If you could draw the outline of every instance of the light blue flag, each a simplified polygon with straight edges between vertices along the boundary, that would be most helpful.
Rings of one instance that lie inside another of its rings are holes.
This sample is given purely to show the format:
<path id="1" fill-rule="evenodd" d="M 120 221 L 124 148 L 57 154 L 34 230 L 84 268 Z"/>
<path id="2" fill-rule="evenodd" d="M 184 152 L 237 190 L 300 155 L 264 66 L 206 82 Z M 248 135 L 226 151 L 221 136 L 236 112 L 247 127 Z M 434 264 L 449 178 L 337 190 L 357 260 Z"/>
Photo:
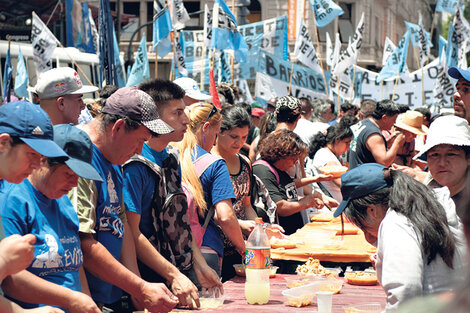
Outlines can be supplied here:
<path id="1" fill-rule="evenodd" d="M 13 69 L 12 68 L 11 62 L 10 49 L 8 49 L 4 67 L 3 80 L 3 95 L 2 99 L 3 99 L 2 103 L 10 102 L 11 98 L 11 82 Z"/>
<path id="2" fill-rule="evenodd" d="M 440 35 L 439 36 L 439 59 L 441 56 L 442 52 L 445 46 L 446 47 L 447 45 L 447 40 L 443 37 Z"/>
<path id="3" fill-rule="evenodd" d="M 167 4 L 165 0 L 154 0 L 154 7 L 153 30 L 153 48 L 157 47 L 157 52 L 158 56 L 163 57 L 167 55 L 171 50 L 171 41 L 169 35 L 173 28 L 171 18 L 170 12 Z"/>
<path id="4" fill-rule="evenodd" d="M 407 30 L 410 34 L 410 39 L 413 46 L 420 46 L 419 37 L 420 26 L 416 24 L 405 21 L 405 22 L 407 29 Z M 429 44 L 431 48 L 433 46 L 430 40 L 430 33 L 428 32 L 426 32 L 426 36 L 428 40 L 428 44 Z"/>
<path id="5" fill-rule="evenodd" d="M 450 23 L 449 26 L 449 30 L 446 48 L 446 52 L 447 56 L 446 59 L 448 68 L 459 65 L 458 64 L 458 44 L 459 40 L 458 36 L 452 23 Z"/>
<path id="6" fill-rule="evenodd" d="M 126 85 L 126 81 L 124 75 L 124 71 L 123 66 L 121 62 L 118 43 L 117 40 L 115 30 L 113 25 L 114 54 L 113 53 L 114 59 L 115 77 L 115 81 L 116 85 L 120 88 L 125 86 Z"/>
<path id="7" fill-rule="evenodd" d="M 95 49 L 93 41 L 92 32 L 89 16 L 89 9 L 87 3 L 80 4 L 80 1 L 76 0 L 66 0 L 66 28 L 67 46 L 74 47 L 84 52 L 91 53 L 95 53 Z"/>
<path id="8" fill-rule="evenodd" d="M 261 49 L 267 52 L 278 56 L 282 55 L 284 60 L 288 60 L 287 20 L 287 16 L 283 16 L 241 26 L 240 25 L 239 30 L 249 47 L 248 54 L 250 57 L 243 63 L 239 63 L 240 75 L 235 79 L 250 79 L 255 78 L 259 52 L 260 53 Z"/>
<path id="9" fill-rule="evenodd" d="M 131 71 L 128 77 L 126 87 L 133 86 L 138 86 L 142 81 L 150 79 L 149 70 L 149 64 L 147 54 L 146 40 L 146 36 L 144 35 L 141 40 L 134 63 L 133 63 Z"/>
<path id="10" fill-rule="evenodd" d="M 323 27 L 327 25 L 333 21 L 337 17 L 343 14 L 345 12 L 337 4 L 330 0 L 310 0 L 311 5 L 312 9 L 315 14 L 316 25 L 319 27 Z"/>
<path id="11" fill-rule="evenodd" d="M 377 77 L 377 82 L 381 82 L 382 80 L 397 76 L 404 72 L 406 68 L 406 61 L 410 35 L 409 31 L 406 31 L 396 48 L 393 52 L 389 57 L 386 64 L 382 69 Z"/>
<path id="12" fill-rule="evenodd" d="M 212 37 L 211 48 L 215 48 L 219 50 L 234 49 L 235 61 L 242 63 L 246 61 L 246 57 L 248 50 L 248 46 L 244 38 L 238 30 L 237 22 L 234 16 L 224 1 L 225 0 L 216 0 L 214 4 L 212 18 L 213 23 L 212 28 Z"/>
<path id="13" fill-rule="evenodd" d="M 183 54 L 185 61 L 185 65 L 188 72 L 188 77 L 192 78 L 198 82 L 200 82 L 201 78 L 202 67 L 204 66 L 203 72 L 204 78 L 203 84 L 209 84 L 210 54 L 210 47 L 204 45 L 204 38 L 203 31 L 182 31 L 180 37 L 180 43 Z M 202 52 L 205 47 L 205 53 Z M 204 62 L 202 58 L 204 54 Z"/>
<path id="14" fill-rule="evenodd" d="M 457 7 L 459 0 L 438 0 L 436 5 L 436 9 L 434 9 L 438 12 L 448 12 L 454 14 L 456 13 Z"/>
<path id="15" fill-rule="evenodd" d="M 21 48 L 19 48 L 18 60 L 17 63 L 15 80 L 14 91 L 16 95 L 22 98 L 28 98 L 28 93 L 27 88 L 29 81 L 28 73 L 27 70 L 24 58 L 22 54 Z"/>

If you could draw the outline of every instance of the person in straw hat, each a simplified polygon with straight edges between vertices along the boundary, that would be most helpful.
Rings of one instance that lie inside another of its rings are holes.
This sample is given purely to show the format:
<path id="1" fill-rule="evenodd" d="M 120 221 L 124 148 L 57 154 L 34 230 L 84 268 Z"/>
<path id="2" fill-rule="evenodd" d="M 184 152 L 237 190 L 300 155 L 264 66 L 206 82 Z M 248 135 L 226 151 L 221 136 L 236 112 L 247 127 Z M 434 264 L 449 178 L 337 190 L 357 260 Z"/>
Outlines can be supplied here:
<path id="1" fill-rule="evenodd" d="M 394 163 L 400 165 L 413 166 L 413 162 L 412 157 L 416 154 L 415 147 L 415 139 L 417 135 L 425 135 L 427 132 L 427 127 L 423 125 L 423 121 L 424 117 L 420 112 L 414 111 L 408 111 L 404 113 L 399 115 L 394 125 L 395 129 L 399 131 L 405 136 L 404 143 L 398 150 Z"/>

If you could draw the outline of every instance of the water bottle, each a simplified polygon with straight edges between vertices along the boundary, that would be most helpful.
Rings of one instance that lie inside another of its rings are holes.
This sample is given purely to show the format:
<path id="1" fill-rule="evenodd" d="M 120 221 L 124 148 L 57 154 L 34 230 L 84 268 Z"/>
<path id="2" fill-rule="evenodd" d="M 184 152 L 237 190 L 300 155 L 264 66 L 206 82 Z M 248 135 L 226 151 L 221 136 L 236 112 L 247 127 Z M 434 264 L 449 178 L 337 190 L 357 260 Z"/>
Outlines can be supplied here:
<path id="1" fill-rule="evenodd" d="M 246 269 L 245 296 L 248 304 L 265 304 L 269 302 L 270 288 L 269 279 L 271 262 L 270 251 L 270 242 L 263 228 L 263 222 L 261 218 L 255 218 L 256 225 L 254 229 L 251 233 L 246 243 L 246 257 L 245 261 Z"/>

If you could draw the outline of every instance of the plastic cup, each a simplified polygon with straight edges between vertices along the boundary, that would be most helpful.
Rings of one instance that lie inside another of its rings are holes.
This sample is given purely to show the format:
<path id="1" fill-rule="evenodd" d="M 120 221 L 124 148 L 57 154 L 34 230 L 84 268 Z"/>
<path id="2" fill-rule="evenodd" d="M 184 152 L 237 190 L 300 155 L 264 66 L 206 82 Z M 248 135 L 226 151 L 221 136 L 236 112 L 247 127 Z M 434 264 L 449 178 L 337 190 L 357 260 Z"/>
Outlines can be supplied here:
<path id="1" fill-rule="evenodd" d="M 316 294 L 317 297 L 318 313 L 331 313 L 332 311 L 332 298 L 333 292 L 329 291 L 317 291 Z"/>

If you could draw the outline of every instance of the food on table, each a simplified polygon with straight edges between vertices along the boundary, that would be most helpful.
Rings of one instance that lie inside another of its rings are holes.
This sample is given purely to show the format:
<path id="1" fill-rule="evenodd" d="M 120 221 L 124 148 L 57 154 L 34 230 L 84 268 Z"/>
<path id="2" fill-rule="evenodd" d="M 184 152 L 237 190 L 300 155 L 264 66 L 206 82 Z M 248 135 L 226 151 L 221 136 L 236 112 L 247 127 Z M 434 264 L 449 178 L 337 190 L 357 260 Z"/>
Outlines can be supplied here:
<path id="1" fill-rule="evenodd" d="M 269 277 L 271 278 L 276 276 L 277 271 L 279 267 L 277 266 L 271 266 L 270 270 L 270 274 Z"/>
<path id="2" fill-rule="evenodd" d="M 296 272 L 299 274 L 316 275 L 335 278 L 337 275 L 337 273 L 325 268 L 321 265 L 319 260 L 314 258 L 310 257 L 305 264 L 297 266 Z"/>
<path id="3" fill-rule="evenodd" d="M 325 279 L 324 283 L 321 283 L 319 287 L 318 291 L 329 291 L 334 293 L 332 294 L 337 294 L 341 291 L 343 283 L 343 281 L 339 279 Z"/>
<path id="4" fill-rule="evenodd" d="M 374 302 L 370 302 L 372 303 L 362 303 L 351 305 L 344 307 L 343 308 L 345 313 L 381 313 L 384 309 L 384 305 L 380 303 Z"/>
<path id="5" fill-rule="evenodd" d="M 313 222 L 329 222 L 333 220 L 334 218 L 332 213 L 330 212 L 325 212 L 327 213 L 311 214 L 310 217 L 310 221 Z"/>
<path id="6" fill-rule="evenodd" d="M 354 235 L 358 233 L 359 230 L 360 229 L 355 226 L 349 223 L 344 223 L 344 235 Z M 337 232 L 336 234 L 340 236 L 342 232 L 342 228 L 341 224 L 331 224 L 329 225 L 325 225 L 321 227 L 324 229 L 329 230 L 333 230 Z"/>
<path id="7" fill-rule="evenodd" d="M 200 308 L 198 308 L 202 310 L 205 309 L 214 309 L 218 308 L 223 305 L 223 303 L 224 299 L 216 298 L 199 298 L 200 304 Z"/>
<path id="8" fill-rule="evenodd" d="M 353 272 L 346 272 L 345 274 L 345 278 L 346 278 L 348 283 L 354 285 L 376 285 L 377 283 L 377 278 L 376 274 L 372 273 L 364 272 L 360 271 L 357 271 Z"/>
<path id="9" fill-rule="evenodd" d="M 328 165 L 324 166 L 319 169 L 321 173 L 327 175 L 331 175 L 336 178 L 338 178 L 347 171 L 348 171 L 348 167 L 335 165 Z"/>
<path id="10" fill-rule="evenodd" d="M 271 247 L 272 248 L 278 248 L 291 249 L 296 248 L 296 243 L 291 240 L 287 238 L 282 239 L 274 237 L 271 237 L 270 241 Z"/>
<path id="11" fill-rule="evenodd" d="M 287 299 L 287 303 L 286 303 L 288 306 L 297 307 L 307 306 L 311 304 L 312 300 L 312 297 L 309 295 L 302 295 L 304 296 L 296 297 L 292 297 Z"/>
<path id="12" fill-rule="evenodd" d="M 307 277 L 303 278 L 288 279 L 286 276 L 287 286 L 289 289 L 292 288 L 303 286 L 312 282 L 313 281 L 312 279 Z"/>

